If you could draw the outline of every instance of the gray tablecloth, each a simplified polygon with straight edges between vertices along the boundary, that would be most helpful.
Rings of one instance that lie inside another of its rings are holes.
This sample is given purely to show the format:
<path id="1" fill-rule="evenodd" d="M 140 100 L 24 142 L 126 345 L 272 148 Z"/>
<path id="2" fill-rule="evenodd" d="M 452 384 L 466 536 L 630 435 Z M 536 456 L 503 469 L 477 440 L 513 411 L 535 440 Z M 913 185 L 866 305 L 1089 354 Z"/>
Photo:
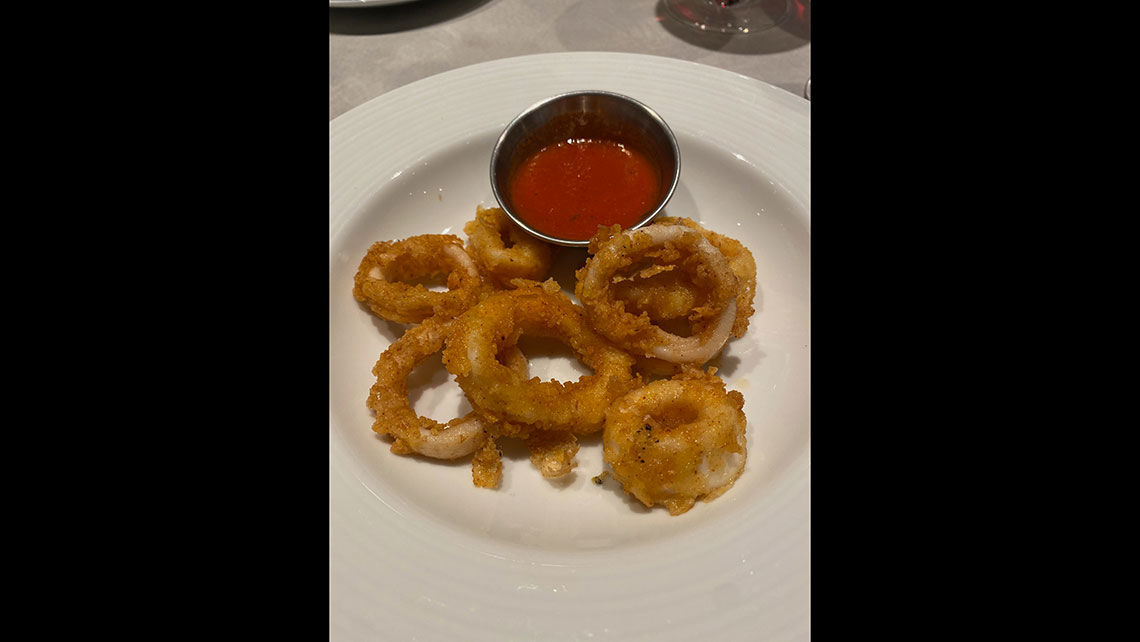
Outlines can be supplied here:
<path id="1" fill-rule="evenodd" d="M 402 3 L 356 8 L 330 7 L 329 74 L 330 120 L 390 90 L 434 74 L 475 63 L 528 54 L 573 51 L 605 51 L 639 53 L 687 60 L 741 73 L 801 96 L 810 74 L 810 41 L 811 9 L 810 0 L 789 0 L 790 12 L 779 26 L 757 33 L 731 36 L 698 31 L 679 23 L 666 12 L 661 0 L 411 0 Z"/>

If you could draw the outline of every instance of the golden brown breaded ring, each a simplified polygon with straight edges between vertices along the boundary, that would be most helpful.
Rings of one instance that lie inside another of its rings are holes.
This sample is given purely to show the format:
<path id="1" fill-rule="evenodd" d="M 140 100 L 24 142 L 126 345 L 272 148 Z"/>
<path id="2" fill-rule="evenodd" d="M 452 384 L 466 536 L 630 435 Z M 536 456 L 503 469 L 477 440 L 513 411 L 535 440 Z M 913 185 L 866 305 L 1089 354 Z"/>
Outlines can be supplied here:
<path id="1" fill-rule="evenodd" d="M 454 459 L 471 454 L 483 445 L 492 426 L 478 413 L 473 411 L 462 417 L 453 419 L 446 424 L 418 415 L 411 406 L 408 396 L 407 380 L 413 369 L 427 358 L 441 350 L 455 320 L 431 317 L 408 330 L 384 351 L 371 371 L 376 378 L 365 404 L 376 413 L 372 429 L 379 434 L 389 434 L 395 438 L 391 450 L 397 454 L 417 453 L 437 459 Z M 520 376 L 526 376 L 527 364 L 524 355 L 516 348 L 508 348 L 496 356 L 499 362 Z"/>
<path id="2" fill-rule="evenodd" d="M 746 428 L 747 421 L 743 411 L 744 398 L 738 391 L 726 391 L 723 381 L 711 369 L 706 374 L 695 371 L 679 374 L 671 379 L 652 382 L 616 400 L 608 410 L 603 433 L 604 459 L 625 491 L 647 506 L 664 505 L 673 516 L 690 510 L 697 500 L 711 501 L 728 490 L 743 471 L 747 459 Z"/>
<path id="3" fill-rule="evenodd" d="M 414 367 L 442 348 L 453 321 L 432 317 L 411 328 L 384 351 L 371 371 L 376 377 L 366 403 L 376 414 L 372 429 L 379 434 L 390 434 L 398 439 L 393 449 L 400 454 L 410 451 L 434 458 L 453 459 L 469 455 L 482 446 L 486 438 L 486 423 L 474 410 L 463 417 L 451 420 L 446 425 L 419 415 L 412 409 L 408 397 L 407 379 Z"/>
<path id="4" fill-rule="evenodd" d="M 545 279 L 549 273 L 557 248 L 530 235 L 512 221 L 501 208 L 485 208 L 477 205 L 476 218 L 464 225 L 464 232 L 468 235 L 467 249 L 485 276 L 498 288 L 510 288 L 512 279 L 520 278 L 537 281 Z"/>
<path id="5" fill-rule="evenodd" d="M 600 429 L 606 409 L 613 400 L 640 384 L 632 375 L 633 358 L 604 339 L 591 328 L 582 307 L 575 305 L 551 279 L 541 286 L 495 292 L 455 320 L 456 324 L 448 338 L 443 353 L 443 363 L 477 409 L 489 418 L 506 425 L 523 424 L 528 435 L 535 429 L 589 434 Z M 593 373 L 568 382 L 531 378 L 501 364 L 494 356 L 516 344 L 523 334 L 556 339 L 566 344 Z"/>
<path id="6" fill-rule="evenodd" d="M 474 261 L 467 253 L 461 240 L 454 235 L 426 234 L 395 241 L 374 242 L 363 258 L 354 277 L 353 297 L 366 304 L 374 314 L 389 320 L 404 323 L 418 323 L 429 317 L 452 318 L 474 305 L 488 289 Z M 443 292 L 430 290 L 421 283 L 408 283 L 412 280 L 445 279 L 448 290 Z"/>
<path id="7" fill-rule="evenodd" d="M 575 293 L 585 309 L 594 328 L 621 347 L 641 357 L 651 357 L 678 364 L 701 365 L 718 354 L 730 336 L 736 316 L 737 279 L 724 255 L 698 231 L 680 225 L 656 224 L 623 233 L 616 227 L 600 231 L 590 243 L 592 255 L 576 273 Z M 646 312 L 635 313 L 627 309 L 626 303 L 616 296 L 613 285 L 630 276 L 629 272 L 643 273 L 668 267 L 682 270 L 703 295 L 702 305 L 691 310 L 688 318 L 694 331 L 688 336 L 680 336 L 657 325 Z"/>

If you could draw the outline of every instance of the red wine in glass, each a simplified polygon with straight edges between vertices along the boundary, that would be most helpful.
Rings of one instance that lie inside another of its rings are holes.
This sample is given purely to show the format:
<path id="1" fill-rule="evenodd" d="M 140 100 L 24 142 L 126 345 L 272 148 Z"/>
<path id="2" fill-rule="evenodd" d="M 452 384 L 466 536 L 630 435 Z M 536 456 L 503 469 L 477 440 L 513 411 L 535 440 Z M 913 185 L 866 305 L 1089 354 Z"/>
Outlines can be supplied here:
<path id="1" fill-rule="evenodd" d="M 695 29 L 708 32 L 739 34 L 760 32 L 780 24 L 789 14 L 791 0 L 664 0 L 665 9 L 674 19 Z"/>

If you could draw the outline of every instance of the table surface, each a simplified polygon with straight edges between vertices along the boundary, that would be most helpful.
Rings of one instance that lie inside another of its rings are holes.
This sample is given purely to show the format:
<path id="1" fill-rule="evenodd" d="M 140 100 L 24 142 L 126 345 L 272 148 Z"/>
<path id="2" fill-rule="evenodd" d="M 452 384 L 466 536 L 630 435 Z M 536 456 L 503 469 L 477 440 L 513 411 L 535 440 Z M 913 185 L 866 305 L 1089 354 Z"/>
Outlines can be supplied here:
<path id="1" fill-rule="evenodd" d="M 789 0 L 790 12 L 780 25 L 757 33 L 736 35 L 702 32 L 679 23 L 666 12 L 662 0 L 410 0 L 402 3 L 352 8 L 330 7 L 329 69 L 329 120 L 393 89 L 442 72 L 480 62 L 529 54 L 574 51 L 595 51 L 641 53 L 691 61 L 743 74 L 802 96 L 805 83 L 810 77 L 811 0 Z"/>

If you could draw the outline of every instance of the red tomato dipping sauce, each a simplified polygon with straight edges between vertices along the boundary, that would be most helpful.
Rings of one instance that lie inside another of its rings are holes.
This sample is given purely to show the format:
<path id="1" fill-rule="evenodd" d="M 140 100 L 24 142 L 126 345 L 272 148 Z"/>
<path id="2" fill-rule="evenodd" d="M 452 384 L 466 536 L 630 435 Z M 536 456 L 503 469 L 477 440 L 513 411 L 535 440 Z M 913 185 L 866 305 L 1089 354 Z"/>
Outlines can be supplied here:
<path id="1" fill-rule="evenodd" d="M 524 161 L 509 180 L 508 193 L 515 213 L 534 229 L 549 236 L 570 240 L 587 240 L 595 234 L 599 225 L 619 224 L 627 229 L 635 224 L 656 205 L 660 196 L 661 181 L 659 169 L 642 152 L 610 140 L 572 139 L 546 146 Z"/>

